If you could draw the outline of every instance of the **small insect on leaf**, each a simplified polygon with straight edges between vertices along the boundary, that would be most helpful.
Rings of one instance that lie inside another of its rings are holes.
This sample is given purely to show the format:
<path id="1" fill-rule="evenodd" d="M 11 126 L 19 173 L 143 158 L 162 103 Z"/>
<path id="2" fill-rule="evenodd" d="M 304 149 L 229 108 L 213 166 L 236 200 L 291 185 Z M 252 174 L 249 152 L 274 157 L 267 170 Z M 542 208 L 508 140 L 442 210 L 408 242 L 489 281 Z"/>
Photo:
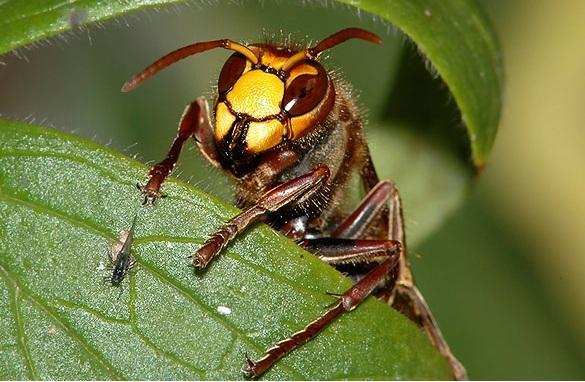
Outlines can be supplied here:
<path id="1" fill-rule="evenodd" d="M 120 234 L 118 239 L 112 245 L 110 256 L 110 260 L 113 267 L 112 274 L 106 278 L 112 285 L 117 286 L 122 282 L 126 275 L 135 265 L 135 261 L 131 254 L 131 249 L 137 217 L 136 215 L 129 230 L 123 230 Z"/>

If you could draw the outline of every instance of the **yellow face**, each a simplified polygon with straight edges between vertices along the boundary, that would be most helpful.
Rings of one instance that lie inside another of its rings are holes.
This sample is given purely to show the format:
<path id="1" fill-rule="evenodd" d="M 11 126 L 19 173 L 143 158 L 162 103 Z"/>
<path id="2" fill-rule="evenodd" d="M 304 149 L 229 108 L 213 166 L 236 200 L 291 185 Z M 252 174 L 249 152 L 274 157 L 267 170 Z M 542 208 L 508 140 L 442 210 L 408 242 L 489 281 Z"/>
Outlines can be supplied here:
<path id="1" fill-rule="evenodd" d="M 243 56 L 237 53 L 231 56 L 226 62 L 221 72 L 218 84 L 219 97 L 215 107 L 215 138 L 218 144 L 224 144 L 230 150 L 241 150 L 240 155 L 261 153 L 274 147 L 288 139 L 297 139 L 307 132 L 318 123 L 325 110 L 323 106 L 329 106 L 332 96 L 327 75 L 323 68 L 315 61 L 299 63 L 287 72 L 281 70 L 283 64 L 291 55 L 290 51 L 272 50 L 265 50 L 261 47 L 252 47 L 260 59 L 255 66 Z"/>

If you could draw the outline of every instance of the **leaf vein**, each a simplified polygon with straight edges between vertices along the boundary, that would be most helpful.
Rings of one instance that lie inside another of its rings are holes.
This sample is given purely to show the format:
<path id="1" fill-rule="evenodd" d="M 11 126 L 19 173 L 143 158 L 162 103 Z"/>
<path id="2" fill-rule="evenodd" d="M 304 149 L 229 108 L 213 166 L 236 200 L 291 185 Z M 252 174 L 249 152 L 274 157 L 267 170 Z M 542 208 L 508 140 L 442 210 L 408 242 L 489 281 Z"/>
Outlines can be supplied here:
<path id="1" fill-rule="evenodd" d="M 66 221 L 77 227 L 84 228 L 110 240 L 115 240 L 114 234 L 101 229 L 97 226 L 84 220 L 67 215 L 63 212 L 50 207 L 50 206 L 43 205 L 25 198 L 20 195 L 11 195 L 0 191 L 0 199 L 10 203 L 11 202 L 28 208 L 34 211 L 58 218 Z"/>
<path id="2" fill-rule="evenodd" d="M 229 250 L 229 246 L 226 251 L 221 253 L 221 256 L 223 256 L 244 264 L 245 265 L 282 283 L 295 288 L 297 290 L 304 293 L 308 297 L 312 298 L 316 297 L 316 293 L 323 292 L 295 282 L 294 280 L 273 272 L 269 269 L 251 261 Z M 136 246 L 149 243 L 162 242 L 202 244 L 205 239 L 199 239 L 166 235 L 149 235 L 134 239 Z M 312 253 L 308 252 L 308 255 L 314 256 Z"/>
<path id="3" fill-rule="evenodd" d="M 74 309 L 79 309 L 93 315 L 106 322 L 114 324 L 129 324 L 128 320 L 112 318 L 107 316 L 100 312 L 95 309 L 83 304 L 74 303 L 66 300 L 60 299 L 56 299 L 55 303 L 65 308 Z"/>
<path id="4" fill-rule="evenodd" d="M 228 357 L 234 350 L 239 336 L 238 335 L 234 335 L 230 341 L 230 342 L 226 348 L 225 352 L 220 359 L 218 366 L 215 370 L 221 370 L 225 367 L 225 363 Z"/>
<path id="5" fill-rule="evenodd" d="M 50 152 L 52 153 L 35 152 L 24 150 L 18 151 L 4 151 L 0 152 L 0 157 L 9 158 L 13 157 L 16 158 L 26 157 L 41 158 L 57 158 L 64 159 L 84 165 L 97 171 L 111 180 L 121 184 L 134 187 L 132 183 L 124 180 L 116 175 L 115 173 L 108 171 L 93 162 L 82 157 L 60 153 Z"/>
<path id="6" fill-rule="evenodd" d="M 84 165 L 93 169 L 105 176 L 111 180 L 120 184 L 135 188 L 135 182 L 129 182 L 118 176 L 114 172 L 110 172 L 91 161 L 83 157 L 53 152 L 49 153 L 43 152 L 35 152 L 27 150 L 21 150 L 17 151 L 0 151 L 0 157 L 8 158 L 13 157 L 17 158 L 22 157 L 47 158 L 60 158 L 65 159 Z M 174 200 L 183 202 L 191 205 L 194 201 L 175 195 L 167 194 L 165 198 L 167 200 Z M 186 186 L 184 185 L 193 186 L 179 178 L 171 176 L 165 183 L 175 182 L 177 186 L 184 187 Z M 229 215 L 220 214 L 210 211 L 208 211 L 210 217 L 213 217 L 219 221 L 225 220 Z M 212 195 L 204 194 L 208 197 L 213 197 Z M 203 193 L 203 191 L 197 190 L 198 192 Z M 146 176 L 147 171 L 143 172 Z"/>
<path id="7" fill-rule="evenodd" d="M 205 373 L 205 372 L 191 364 L 182 360 L 170 352 L 161 349 L 144 334 L 139 328 L 136 321 L 136 315 L 135 306 L 136 294 L 135 290 L 136 286 L 135 278 L 130 278 L 130 297 L 128 305 L 130 316 L 129 322 L 133 332 L 148 346 L 152 348 L 156 352 L 162 355 L 172 361 L 188 369 L 196 374 L 200 380 Z"/>
<path id="8" fill-rule="evenodd" d="M 23 355 L 26 363 L 30 379 L 35 380 L 39 379 L 38 373 L 34 370 L 36 369 L 28 346 L 28 340 L 24 328 L 24 319 L 23 319 L 19 304 L 19 291 L 17 287 L 13 285 L 12 289 L 9 287 L 6 278 L 5 283 L 12 291 L 12 298 L 11 305 L 14 312 L 17 329 L 17 336 L 18 334 L 17 345 Z"/>
<path id="9" fill-rule="evenodd" d="M 108 372 L 113 379 L 121 380 L 121 376 L 117 372 L 115 368 L 105 359 L 104 355 L 99 352 L 82 338 L 68 325 L 64 319 L 54 312 L 46 305 L 35 296 L 22 288 L 14 278 L 10 274 L 7 268 L 2 264 L 0 264 L 0 273 L 3 273 L 13 286 L 21 291 L 24 297 L 25 296 L 34 304 L 39 308 L 54 322 L 61 327 L 64 331 L 71 338 L 80 344 L 81 349 L 83 349 L 85 353 L 95 359 L 104 371 Z"/>
<path id="10" fill-rule="evenodd" d="M 166 283 L 171 286 L 195 305 L 201 308 L 207 312 L 209 316 L 213 317 L 217 322 L 221 324 L 234 335 L 238 335 L 238 328 L 210 307 L 202 302 L 196 295 L 179 284 L 175 283 L 165 275 L 159 272 L 147 262 L 143 262 L 140 266 L 162 282 Z M 261 353 L 265 350 L 246 336 L 242 336 L 240 339 Z M 304 379 L 305 377 L 295 370 L 287 366 L 281 362 L 278 366 L 294 374 L 298 378 Z"/>

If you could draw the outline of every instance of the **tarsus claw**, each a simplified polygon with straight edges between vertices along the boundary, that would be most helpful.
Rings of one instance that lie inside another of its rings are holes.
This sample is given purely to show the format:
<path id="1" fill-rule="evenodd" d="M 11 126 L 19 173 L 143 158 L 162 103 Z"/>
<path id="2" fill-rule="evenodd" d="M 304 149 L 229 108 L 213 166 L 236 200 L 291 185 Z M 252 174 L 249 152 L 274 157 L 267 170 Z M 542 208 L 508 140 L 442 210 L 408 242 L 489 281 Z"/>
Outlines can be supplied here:
<path id="1" fill-rule="evenodd" d="M 255 362 L 250 359 L 247 354 L 245 355 L 246 359 L 245 363 L 242 369 L 242 371 L 247 378 L 255 378 L 257 375 L 255 373 L 254 369 L 256 365 Z"/>
<path id="2" fill-rule="evenodd" d="M 148 188 L 148 183 L 147 186 L 141 186 L 138 182 L 136 185 L 137 189 L 141 191 L 142 194 L 144 194 L 144 199 L 142 203 L 143 206 L 147 205 L 150 202 L 151 205 L 156 206 L 156 201 L 160 198 L 164 198 L 168 195 L 164 194 L 162 194 L 157 190 L 151 189 L 153 188 Z"/>

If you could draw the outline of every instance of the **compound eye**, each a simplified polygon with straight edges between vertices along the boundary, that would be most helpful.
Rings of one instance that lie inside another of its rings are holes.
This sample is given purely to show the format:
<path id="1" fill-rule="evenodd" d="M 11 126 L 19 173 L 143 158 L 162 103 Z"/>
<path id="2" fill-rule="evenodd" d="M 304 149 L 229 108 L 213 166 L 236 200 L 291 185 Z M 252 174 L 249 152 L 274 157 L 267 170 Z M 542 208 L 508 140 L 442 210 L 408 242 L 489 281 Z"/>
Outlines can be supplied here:
<path id="1" fill-rule="evenodd" d="M 225 63 L 220 73 L 218 83 L 218 93 L 225 93 L 231 89 L 237 81 L 242 74 L 246 66 L 247 60 L 242 54 L 238 53 L 233 53 L 228 59 Z"/>
<path id="2" fill-rule="evenodd" d="M 286 89 L 283 99 L 284 110 L 292 117 L 298 116 L 307 113 L 316 107 L 325 96 L 327 89 L 327 73 L 320 67 L 316 75 L 303 74 L 294 79 Z"/>

